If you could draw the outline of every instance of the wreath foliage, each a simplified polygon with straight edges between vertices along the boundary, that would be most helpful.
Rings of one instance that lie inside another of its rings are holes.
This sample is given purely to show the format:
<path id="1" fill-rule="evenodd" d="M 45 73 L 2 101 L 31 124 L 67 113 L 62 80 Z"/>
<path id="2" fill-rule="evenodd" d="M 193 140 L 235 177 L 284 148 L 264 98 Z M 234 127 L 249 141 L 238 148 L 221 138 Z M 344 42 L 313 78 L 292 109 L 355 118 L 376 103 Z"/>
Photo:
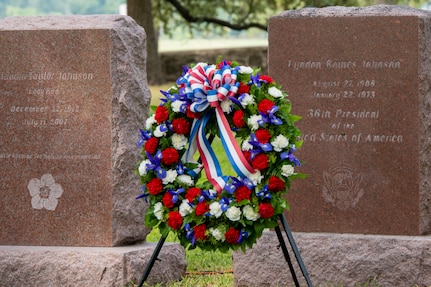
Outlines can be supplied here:
<path id="1" fill-rule="evenodd" d="M 145 129 L 141 129 L 139 145 L 142 149 L 142 159 L 137 165 L 136 171 L 143 185 L 142 194 L 137 198 L 143 198 L 150 203 L 145 216 L 146 226 L 158 228 L 164 236 L 171 231 L 175 232 L 184 247 L 226 251 L 232 249 L 251 247 L 262 234 L 263 230 L 277 226 L 278 216 L 290 207 L 284 195 L 294 178 L 302 178 L 306 175 L 294 172 L 300 162 L 293 153 L 303 143 L 298 140 L 301 131 L 293 124 L 301 118 L 291 114 L 291 104 L 285 92 L 269 76 L 260 74 L 260 70 L 223 60 L 214 65 L 199 63 L 190 68 L 184 67 L 184 72 L 168 91 L 161 91 L 164 97 L 147 120 Z M 230 176 L 223 174 L 226 164 L 232 167 L 236 174 Z M 226 152 L 227 163 L 220 164 L 218 156 Z M 220 143 L 217 153 L 212 146 L 212 141 Z"/>

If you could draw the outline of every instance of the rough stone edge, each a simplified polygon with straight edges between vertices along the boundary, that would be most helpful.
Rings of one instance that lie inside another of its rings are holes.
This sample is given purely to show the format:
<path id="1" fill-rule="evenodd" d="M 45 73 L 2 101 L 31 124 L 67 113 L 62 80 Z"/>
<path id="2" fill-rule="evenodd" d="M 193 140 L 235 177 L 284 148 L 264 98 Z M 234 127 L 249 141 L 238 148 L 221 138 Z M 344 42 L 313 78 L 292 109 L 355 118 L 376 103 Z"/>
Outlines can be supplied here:
<path id="1" fill-rule="evenodd" d="M 419 51 L 419 95 L 420 113 L 419 117 L 420 123 L 420 153 L 419 157 L 420 165 L 419 208 L 420 221 L 419 224 L 419 230 L 420 234 L 431 234 L 431 164 L 430 160 L 431 156 L 431 119 L 429 115 L 431 114 L 431 13 L 424 14 L 420 14 L 418 18 L 419 24 L 418 23 Z"/>
<path id="2" fill-rule="evenodd" d="M 431 286 L 431 236 L 390 236 L 347 234 L 310 233 L 293 233 L 294 237 L 307 271 L 314 286 L 356 286 L 374 281 L 381 286 Z M 233 253 L 235 287 L 265 286 L 293 286 L 293 280 L 282 252 L 278 246 L 279 242 L 275 233 L 269 231 L 264 233 L 253 248 L 244 253 L 238 251 Z M 284 233 L 284 238 L 295 266 L 295 271 L 301 286 L 307 286 L 290 248 L 287 238 Z"/>
<path id="3" fill-rule="evenodd" d="M 152 243 L 143 244 L 124 247 L 73 247 L 31 246 L 0 246 L 0 286 L 42 286 L 46 287 L 69 286 L 98 286 L 102 287 L 115 286 L 124 286 L 129 282 L 139 283 L 141 277 L 156 245 Z M 156 262 L 147 281 L 149 284 L 164 283 L 181 280 L 185 275 L 186 268 L 185 251 L 181 245 L 174 243 L 165 243 L 159 255 L 160 260 Z"/>
<path id="4" fill-rule="evenodd" d="M 113 46 L 111 57 L 112 97 L 112 127 L 113 179 L 113 246 L 133 243 L 144 239 L 151 230 L 144 227 L 144 216 L 147 206 L 143 200 L 135 200 L 136 196 L 140 194 L 141 188 L 138 176 L 133 172 L 140 157 L 140 150 L 137 145 L 139 137 L 139 129 L 142 128 L 148 115 L 151 96 L 147 83 L 146 64 L 147 55 L 146 50 L 146 35 L 144 29 L 138 25 L 131 17 L 123 16 L 115 19 L 115 24 L 110 32 Z"/>
<path id="5" fill-rule="evenodd" d="M 131 23 L 131 21 L 126 18 L 131 18 L 127 16 L 113 14 L 113 15 L 61 15 L 39 16 L 11 16 L 0 20 L 0 30 L 59 30 L 67 28 L 71 30 L 82 29 L 111 29 L 118 25 L 117 21 L 123 22 L 125 18 L 127 22 Z"/>
<path id="6" fill-rule="evenodd" d="M 407 6 L 387 5 L 373 5 L 375 6 L 359 7 L 354 7 L 334 6 L 322 8 L 305 8 L 297 10 L 293 10 L 285 11 L 270 18 L 285 17 L 293 18 L 310 17 L 345 17 L 349 16 L 353 17 L 374 16 L 418 16 L 429 17 L 430 12 L 413 8 Z"/>

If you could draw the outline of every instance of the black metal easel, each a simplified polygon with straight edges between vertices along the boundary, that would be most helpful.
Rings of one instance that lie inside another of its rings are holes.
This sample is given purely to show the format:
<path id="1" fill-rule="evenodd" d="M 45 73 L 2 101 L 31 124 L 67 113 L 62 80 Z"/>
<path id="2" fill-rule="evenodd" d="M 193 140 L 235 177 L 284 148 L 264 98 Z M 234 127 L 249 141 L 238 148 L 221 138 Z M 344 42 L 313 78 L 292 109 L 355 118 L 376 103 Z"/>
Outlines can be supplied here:
<path id="1" fill-rule="evenodd" d="M 298 264 L 305 279 L 308 287 L 313 287 L 307 271 L 301 257 L 290 229 L 287 222 L 285 215 L 281 214 L 279 217 L 280 222 L 286 234 L 292 250 L 294 254 Z M 166 239 L 167 235 L 162 235 L 149 261 L 139 283 L 138 287 L 142 287 L 144 283 L 147 279 L 155 262 L 162 247 Z M 279 225 L 275 229 L 282 250 L 286 261 L 287 261 L 290 271 L 296 287 L 300 287 L 290 256 Z"/>

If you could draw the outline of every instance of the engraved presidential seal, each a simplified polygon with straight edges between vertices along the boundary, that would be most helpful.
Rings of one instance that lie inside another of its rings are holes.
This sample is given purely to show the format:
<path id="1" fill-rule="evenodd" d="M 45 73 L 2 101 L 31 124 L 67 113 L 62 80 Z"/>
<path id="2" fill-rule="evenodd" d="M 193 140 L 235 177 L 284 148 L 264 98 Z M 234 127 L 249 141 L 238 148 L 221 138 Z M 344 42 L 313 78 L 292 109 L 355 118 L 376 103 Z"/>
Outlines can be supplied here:
<path id="1" fill-rule="evenodd" d="M 347 164 L 341 164 L 341 165 L 331 168 L 329 172 L 323 172 L 323 182 L 322 194 L 326 202 L 330 203 L 334 206 L 341 210 L 346 210 L 355 206 L 364 195 L 364 191 L 361 187 L 362 179 L 362 174 L 358 173 L 353 167 Z"/>

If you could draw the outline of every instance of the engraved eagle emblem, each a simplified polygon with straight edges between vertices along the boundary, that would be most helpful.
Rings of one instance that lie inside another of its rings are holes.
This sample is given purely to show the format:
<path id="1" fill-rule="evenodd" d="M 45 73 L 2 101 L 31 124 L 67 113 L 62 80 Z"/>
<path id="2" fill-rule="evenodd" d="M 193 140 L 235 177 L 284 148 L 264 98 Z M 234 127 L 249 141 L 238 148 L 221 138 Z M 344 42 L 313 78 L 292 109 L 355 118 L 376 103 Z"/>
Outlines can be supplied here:
<path id="1" fill-rule="evenodd" d="M 351 207 L 354 207 L 364 195 L 364 190 L 360 188 L 362 180 L 362 174 L 357 174 L 354 168 L 347 164 L 343 164 L 333 168 L 328 172 L 323 172 L 323 180 L 324 182 L 322 192 L 325 201 L 330 203 L 334 206 L 341 210 L 346 210 Z"/>

